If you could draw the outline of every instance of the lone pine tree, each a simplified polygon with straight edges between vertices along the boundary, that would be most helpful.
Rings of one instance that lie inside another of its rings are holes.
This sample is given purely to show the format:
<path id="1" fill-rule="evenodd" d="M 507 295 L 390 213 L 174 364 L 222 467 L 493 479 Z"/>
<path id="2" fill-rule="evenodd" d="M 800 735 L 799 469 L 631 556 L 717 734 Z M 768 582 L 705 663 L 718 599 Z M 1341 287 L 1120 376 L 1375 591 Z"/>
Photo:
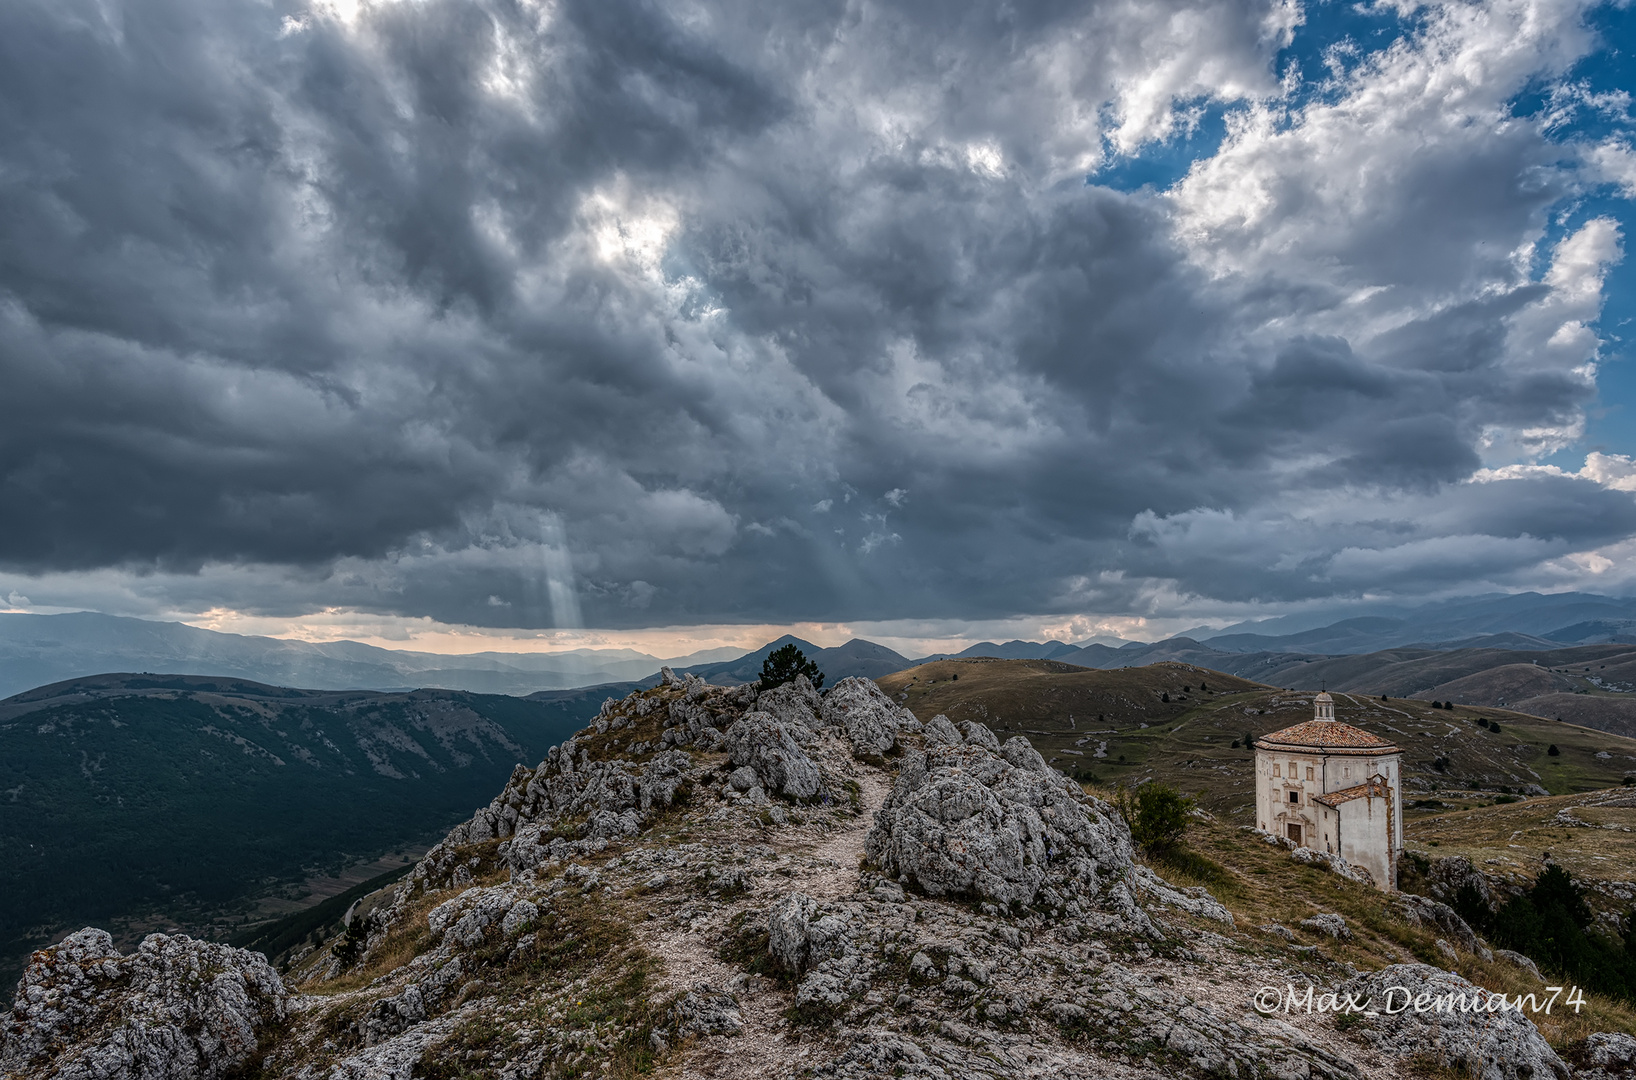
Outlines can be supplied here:
<path id="1" fill-rule="evenodd" d="M 787 644 L 768 655 L 764 661 L 760 677 L 761 686 L 765 690 L 793 681 L 797 676 L 805 675 L 816 689 L 822 689 L 825 676 L 815 663 L 807 658 L 795 644 Z"/>

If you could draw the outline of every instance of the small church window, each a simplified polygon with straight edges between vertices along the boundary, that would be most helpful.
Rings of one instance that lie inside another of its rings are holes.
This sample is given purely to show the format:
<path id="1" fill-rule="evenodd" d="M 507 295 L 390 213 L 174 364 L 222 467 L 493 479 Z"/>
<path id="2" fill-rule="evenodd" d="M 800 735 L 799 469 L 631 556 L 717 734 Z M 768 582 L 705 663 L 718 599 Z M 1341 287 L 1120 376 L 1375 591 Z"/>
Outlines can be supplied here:
<path id="1" fill-rule="evenodd" d="M 1314 767 L 1306 767 L 1306 779 L 1309 781 L 1315 780 Z"/>
<path id="2" fill-rule="evenodd" d="M 1281 777 L 1281 768 L 1276 762 L 1272 766 L 1272 775 L 1275 777 Z"/>
<path id="3" fill-rule="evenodd" d="M 1292 761 L 1288 765 L 1289 771 L 1288 775 L 1291 779 L 1296 778 L 1298 774 L 1298 767 L 1296 762 Z"/>
<path id="4" fill-rule="evenodd" d="M 1351 770 L 1349 766 L 1344 767 L 1343 774 L 1344 778 L 1350 779 L 1351 774 Z"/>
<path id="5" fill-rule="evenodd" d="M 1299 792 L 1295 790 L 1290 790 L 1288 793 L 1290 804 L 1299 804 Z"/>

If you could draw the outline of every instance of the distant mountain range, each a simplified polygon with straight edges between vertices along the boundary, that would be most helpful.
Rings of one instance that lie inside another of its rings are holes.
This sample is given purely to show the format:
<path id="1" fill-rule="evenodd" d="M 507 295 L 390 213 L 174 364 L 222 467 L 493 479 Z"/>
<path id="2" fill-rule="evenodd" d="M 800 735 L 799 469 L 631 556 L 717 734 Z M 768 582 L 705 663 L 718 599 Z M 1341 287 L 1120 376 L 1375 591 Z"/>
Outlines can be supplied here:
<path id="1" fill-rule="evenodd" d="M 579 650 L 550 653 L 481 653 L 454 655 L 387 649 L 350 641 L 315 643 L 216 632 L 181 624 L 82 612 L 56 615 L 0 614 L 0 697 L 58 681 L 111 672 L 149 672 L 241 678 L 276 685 L 346 689 L 399 690 L 432 687 L 509 695 L 644 679 L 666 664 L 676 667 L 722 660 L 740 650 L 719 649 L 666 660 L 629 649 Z"/>
<path id="2" fill-rule="evenodd" d="M 666 659 L 627 649 L 588 649 L 551 653 L 487 653 L 450 655 L 381 648 L 350 641 L 314 643 L 220 633 L 180 624 L 85 613 L 57 615 L 0 614 L 0 697 L 54 682 L 114 671 L 139 671 L 241 678 L 276 685 L 393 691 L 432 687 L 519 696 L 607 684 L 610 692 L 653 683 L 662 664 L 721 684 L 755 680 L 765 657 L 781 644 L 794 643 L 819 664 L 830 684 L 852 675 L 874 678 L 934 659 L 986 656 L 1007 659 L 1052 659 L 1098 669 L 1138 666 L 1173 658 L 1260 678 L 1319 657 L 1363 655 L 1397 649 L 1545 651 L 1583 644 L 1636 643 L 1636 600 L 1576 593 L 1548 595 L 1529 593 L 1433 603 L 1418 608 L 1386 607 L 1320 625 L 1310 625 L 1314 616 L 1286 617 L 1212 630 L 1203 628 L 1158 642 L 982 642 L 957 652 L 912 658 L 860 638 L 830 649 L 787 635 L 747 654 L 729 648 Z"/>

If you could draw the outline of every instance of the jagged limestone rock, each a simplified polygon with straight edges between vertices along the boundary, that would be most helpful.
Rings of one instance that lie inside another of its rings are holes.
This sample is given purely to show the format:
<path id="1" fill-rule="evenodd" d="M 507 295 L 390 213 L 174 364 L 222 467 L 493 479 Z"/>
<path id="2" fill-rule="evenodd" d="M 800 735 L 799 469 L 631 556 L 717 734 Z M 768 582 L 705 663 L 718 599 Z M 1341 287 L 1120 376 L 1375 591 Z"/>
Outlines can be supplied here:
<path id="1" fill-rule="evenodd" d="M 1402 1059 L 1417 1058 L 1434 1060 L 1444 1068 L 1464 1072 L 1479 1080 L 1540 1080 L 1570 1077 L 1569 1069 L 1526 1015 L 1510 1010 L 1491 1010 L 1476 1005 L 1487 1002 L 1487 991 L 1450 972 L 1425 964 L 1398 964 L 1355 978 L 1340 986 L 1341 993 L 1371 1000 L 1376 1016 L 1365 1016 L 1357 1029 L 1362 1038 L 1382 1054 Z M 1450 1004 L 1473 1003 L 1471 1008 L 1416 1009 L 1412 1002 L 1422 994 L 1428 1003 L 1438 998 Z"/>
<path id="2" fill-rule="evenodd" d="M 866 842 L 867 859 L 888 875 L 912 882 L 931 896 L 968 895 L 1005 907 L 1043 902 L 1077 916 L 1084 904 L 1104 894 L 1107 879 L 1132 870 L 1132 855 L 1128 831 L 1109 807 L 1085 795 L 1077 785 L 1048 769 L 1041 770 L 1013 745 L 1012 756 L 1025 762 L 1022 768 L 1001 756 L 999 744 L 983 725 L 968 723 L 963 746 L 934 745 L 907 758 Z"/>
<path id="3" fill-rule="evenodd" d="M 1373 875 L 1365 868 L 1353 865 L 1341 855 L 1318 851 L 1304 846 L 1295 846 L 1291 852 L 1291 859 L 1305 865 L 1321 866 L 1340 876 L 1368 885 L 1373 885 Z"/>
<path id="4" fill-rule="evenodd" d="M 1503 959 L 1527 972 L 1537 981 L 1543 984 L 1545 980 L 1543 975 L 1535 962 L 1524 954 L 1503 948 L 1493 950 L 1498 958 Z"/>
<path id="5" fill-rule="evenodd" d="M 678 1039 L 691 1035 L 736 1035 L 744 1029 L 744 1020 L 736 999 L 730 994 L 708 983 L 698 983 L 674 1004 L 669 1012 L 670 1030 Z"/>
<path id="6" fill-rule="evenodd" d="M 944 714 L 938 714 L 924 725 L 922 731 L 927 746 L 938 745 L 957 746 L 963 741 L 959 732 Z"/>
<path id="7" fill-rule="evenodd" d="M 1582 1045 L 1574 1049 L 1572 1053 L 1580 1067 L 1575 1071 L 1576 1080 L 1636 1080 L 1636 1037 L 1625 1033 L 1596 1033 L 1589 1036 Z"/>
<path id="8" fill-rule="evenodd" d="M 958 726 L 966 743 L 984 748 L 997 753 L 1000 749 L 1000 745 L 996 736 L 988 727 L 975 721 L 967 721 Z"/>
<path id="9" fill-rule="evenodd" d="M 825 725 L 843 730 L 855 753 L 862 757 L 884 755 L 896 745 L 898 732 L 905 719 L 912 719 L 912 714 L 893 703 L 872 680 L 856 677 L 840 680 L 823 698 L 820 717 Z"/>
<path id="10" fill-rule="evenodd" d="M 1487 951 L 1481 944 L 1476 934 L 1461 916 L 1444 903 L 1414 894 L 1403 893 L 1398 896 L 1399 906 L 1406 920 L 1415 925 L 1425 926 L 1441 932 L 1456 946 L 1468 952 L 1479 953 Z"/>
<path id="11" fill-rule="evenodd" d="M 758 710 L 747 713 L 728 728 L 726 743 L 733 765 L 751 767 L 767 790 L 780 793 L 795 799 L 808 799 L 819 793 L 822 783 L 819 767 L 802 749 L 788 727 L 770 714 Z"/>
<path id="12" fill-rule="evenodd" d="M 760 693 L 755 699 L 754 710 L 766 713 L 782 723 L 795 739 L 802 745 L 809 745 L 814 737 L 814 729 L 819 726 L 823 699 L 813 687 L 805 675 L 798 675 L 793 681 Z"/>
<path id="13" fill-rule="evenodd" d="M 808 953 L 808 935 L 810 920 L 815 916 L 817 905 L 812 898 L 796 892 L 784 898 L 774 905 L 768 916 L 769 952 L 775 962 L 789 974 L 798 974 L 805 969 Z"/>
<path id="14" fill-rule="evenodd" d="M 1299 921 L 1303 928 L 1340 940 L 1351 940 L 1352 934 L 1343 916 L 1332 913 L 1324 913 Z"/>
<path id="15" fill-rule="evenodd" d="M 182 935 L 150 934 L 133 954 L 120 955 L 106 931 L 87 928 L 36 954 L 20 982 L 13 1007 L 0 1026 L 0 1075 L 35 1080 L 215 1080 L 242 1066 L 256 1053 L 262 1036 L 286 1017 L 288 992 L 279 976 L 260 954 L 195 940 Z"/>

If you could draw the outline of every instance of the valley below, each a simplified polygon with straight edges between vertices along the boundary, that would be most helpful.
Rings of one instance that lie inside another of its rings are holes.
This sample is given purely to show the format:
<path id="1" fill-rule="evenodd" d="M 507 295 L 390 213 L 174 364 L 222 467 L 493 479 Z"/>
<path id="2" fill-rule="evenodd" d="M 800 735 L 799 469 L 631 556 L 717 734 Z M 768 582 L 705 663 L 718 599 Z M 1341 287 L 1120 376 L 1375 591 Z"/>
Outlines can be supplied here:
<path id="1" fill-rule="evenodd" d="M 504 781 L 517 764 L 535 762 L 582 723 L 593 691 L 564 692 L 549 702 L 436 690 L 396 694 L 292 690 L 239 680 L 196 676 L 108 675 L 54 684 L 0 702 L 0 964 L 0 980 L 14 980 L 29 950 L 74 927 L 96 921 L 130 944 L 151 931 L 179 929 L 217 940 L 300 908 L 416 857 Z"/>

